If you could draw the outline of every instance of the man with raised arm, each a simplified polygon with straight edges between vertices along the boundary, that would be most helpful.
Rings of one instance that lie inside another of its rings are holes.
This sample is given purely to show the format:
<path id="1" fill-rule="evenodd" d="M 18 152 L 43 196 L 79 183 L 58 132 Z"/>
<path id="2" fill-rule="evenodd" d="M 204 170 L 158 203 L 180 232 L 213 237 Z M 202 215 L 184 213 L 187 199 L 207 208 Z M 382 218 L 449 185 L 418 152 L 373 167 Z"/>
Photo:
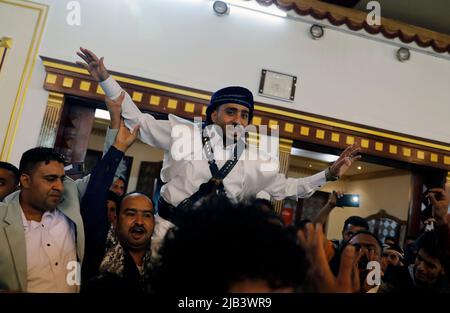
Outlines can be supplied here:
<path id="1" fill-rule="evenodd" d="M 152 115 L 141 112 L 133 102 L 131 98 L 110 75 L 106 69 L 102 58 L 98 58 L 91 50 L 81 48 L 77 54 L 86 62 L 76 62 L 88 70 L 95 80 L 99 82 L 107 97 L 121 104 L 123 118 L 127 127 L 131 129 L 140 124 L 140 140 L 154 147 L 165 151 L 161 179 L 166 184 L 162 187 L 158 210 L 160 215 L 176 224 L 198 199 L 212 192 L 226 194 L 230 199 L 240 200 L 264 191 L 279 200 L 289 197 L 301 198 L 310 196 L 327 182 L 338 179 L 359 157 L 359 148 L 351 146 L 346 149 L 335 163 L 325 170 L 309 177 L 297 179 L 286 177 L 278 172 L 278 160 L 264 151 L 252 149 L 242 141 L 245 136 L 242 130 L 251 123 L 254 108 L 253 95 L 248 89 L 241 87 L 227 87 L 219 90 L 213 94 L 206 111 L 206 127 L 213 130 L 206 136 L 201 123 L 193 123 L 169 113 L 168 120 L 156 120 Z"/>

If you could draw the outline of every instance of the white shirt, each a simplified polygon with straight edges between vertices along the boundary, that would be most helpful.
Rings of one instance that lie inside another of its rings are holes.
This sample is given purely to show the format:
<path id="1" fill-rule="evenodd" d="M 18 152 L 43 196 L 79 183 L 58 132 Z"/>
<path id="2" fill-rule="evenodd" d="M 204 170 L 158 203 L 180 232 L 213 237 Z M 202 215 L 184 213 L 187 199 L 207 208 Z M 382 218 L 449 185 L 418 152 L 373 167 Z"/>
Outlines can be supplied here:
<path id="1" fill-rule="evenodd" d="M 54 292 L 63 293 L 78 292 L 79 289 L 77 285 L 68 285 L 66 280 L 69 273 L 66 266 L 72 261 L 77 262 L 75 238 L 75 225 L 62 213 L 57 209 L 44 213 L 40 222 L 32 221 L 27 220 L 22 210 L 21 212 L 25 235 L 27 266 L 27 292 Z"/>
<path id="2" fill-rule="evenodd" d="M 162 197 L 168 202 L 175 206 L 198 190 L 201 184 L 206 182 L 212 177 L 207 160 L 204 155 L 201 139 L 201 129 L 199 125 L 169 113 L 168 120 L 157 120 L 149 114 L 141 113 L 127 93 L 122 105 L 122 115 L 128 128 L 133 129 L 138 123 L 140 127 L 140 139 L 151 146 L 165 151 L 161 178 L 166 183 L 161 190 Z M 240 200 L 250 196 L 254 196 L 261 191 L 265 191 L 275 199 L 280 200 L 289 197 L 301 198 L 310 196 L 326 182 L 324 171 L 309 177 L 297 179 L 286 177 L 278 172 L 278 161 L 257 149 L 246 149 L 233 169 L 225 178 L 223 182 L 226 193 L 231 199 Z M 222 139 L 216 137 L 211 139 L 211 143 L 218 168 L 220 169 L 232 153 L 234 146 L 223 147 Z M 111 76 L 100 84 L 108 98 L 115 99 L 120 95 L 122 89 L 116 81 Z M 223 153 L 227 154 L 226 159 Z"/>

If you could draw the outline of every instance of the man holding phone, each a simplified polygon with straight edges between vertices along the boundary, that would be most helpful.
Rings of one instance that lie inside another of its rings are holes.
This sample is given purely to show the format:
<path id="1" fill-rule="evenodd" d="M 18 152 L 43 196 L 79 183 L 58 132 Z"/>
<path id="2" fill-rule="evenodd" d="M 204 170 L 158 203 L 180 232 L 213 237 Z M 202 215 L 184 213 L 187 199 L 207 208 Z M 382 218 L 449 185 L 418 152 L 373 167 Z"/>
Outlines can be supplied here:
<path id="1" fill-rule="evenodd" d="M 351 216 L 345 220 L 342 232 L 342 240 L 331 240 L 327 239 L 325 234 L 324 239 L 325 250 L 328 261 L 331 261 L 336 254 L 343 242 L 347 242 L 353 235 L 359 231 L 364 230 L 368 231 L 369 227 L 367 222 L 364 218 L 357 216 Z M 349 194 L 345 195 L 340 192 L 333 191 L 330 194 L 328 202 L 325 205 L 319 212 L 313 220 L 313 224 L 319 223 L 323 225 L 331 212 L 336 206 L 347 207 L 345 206 L 355 207 L 359 207 L 359 195 Z"/>

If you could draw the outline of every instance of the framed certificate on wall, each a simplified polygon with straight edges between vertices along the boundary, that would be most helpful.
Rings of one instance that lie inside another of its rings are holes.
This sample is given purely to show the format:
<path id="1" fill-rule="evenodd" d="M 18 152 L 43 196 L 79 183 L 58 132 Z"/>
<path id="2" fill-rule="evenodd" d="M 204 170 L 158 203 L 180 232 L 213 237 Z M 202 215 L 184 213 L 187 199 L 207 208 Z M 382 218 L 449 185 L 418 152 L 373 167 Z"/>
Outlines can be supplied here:
<path id="1" fill-rule="evenodd" d="M 290 75 L 268 70 L 262 69 L 261 76 L 259 88 L 259 94 L 262 96 L 282 100 L 291 102 L 294 101 L 297 81 L 297 77 Z"/>

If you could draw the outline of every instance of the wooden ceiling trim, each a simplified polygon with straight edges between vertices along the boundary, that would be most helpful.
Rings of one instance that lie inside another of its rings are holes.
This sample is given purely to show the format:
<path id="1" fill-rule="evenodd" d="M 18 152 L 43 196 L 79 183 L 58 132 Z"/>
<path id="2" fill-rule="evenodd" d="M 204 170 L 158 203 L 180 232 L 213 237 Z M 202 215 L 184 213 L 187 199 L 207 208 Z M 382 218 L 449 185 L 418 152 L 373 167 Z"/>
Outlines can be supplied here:
<path id="1" fill-rule="evenodd" d="M 449 35 L 390 19 L 381 17 L 381 25 L 370 25 L 366 22 L 367 12 L 328 3 L 316 0 L 255 0 L 260 4 L 265 6 L 273 4 L 285 11 L 293 10 L 298 14 L 302 16 L 311 16 L 316 19 L 320 20 L 327 19 L 332 25 L 339 26 L 346 24 L 351 30 L 356 31 L 363 29 L 368 33 L 373 34 L 381 33 L 385 38 L 392 39 L 399 38 L 402 42 L 407 43 L 416 42 L 419 46 L 424 48 L 431 47 L 438 53 L 450 53 L 450 37 Z"/>

